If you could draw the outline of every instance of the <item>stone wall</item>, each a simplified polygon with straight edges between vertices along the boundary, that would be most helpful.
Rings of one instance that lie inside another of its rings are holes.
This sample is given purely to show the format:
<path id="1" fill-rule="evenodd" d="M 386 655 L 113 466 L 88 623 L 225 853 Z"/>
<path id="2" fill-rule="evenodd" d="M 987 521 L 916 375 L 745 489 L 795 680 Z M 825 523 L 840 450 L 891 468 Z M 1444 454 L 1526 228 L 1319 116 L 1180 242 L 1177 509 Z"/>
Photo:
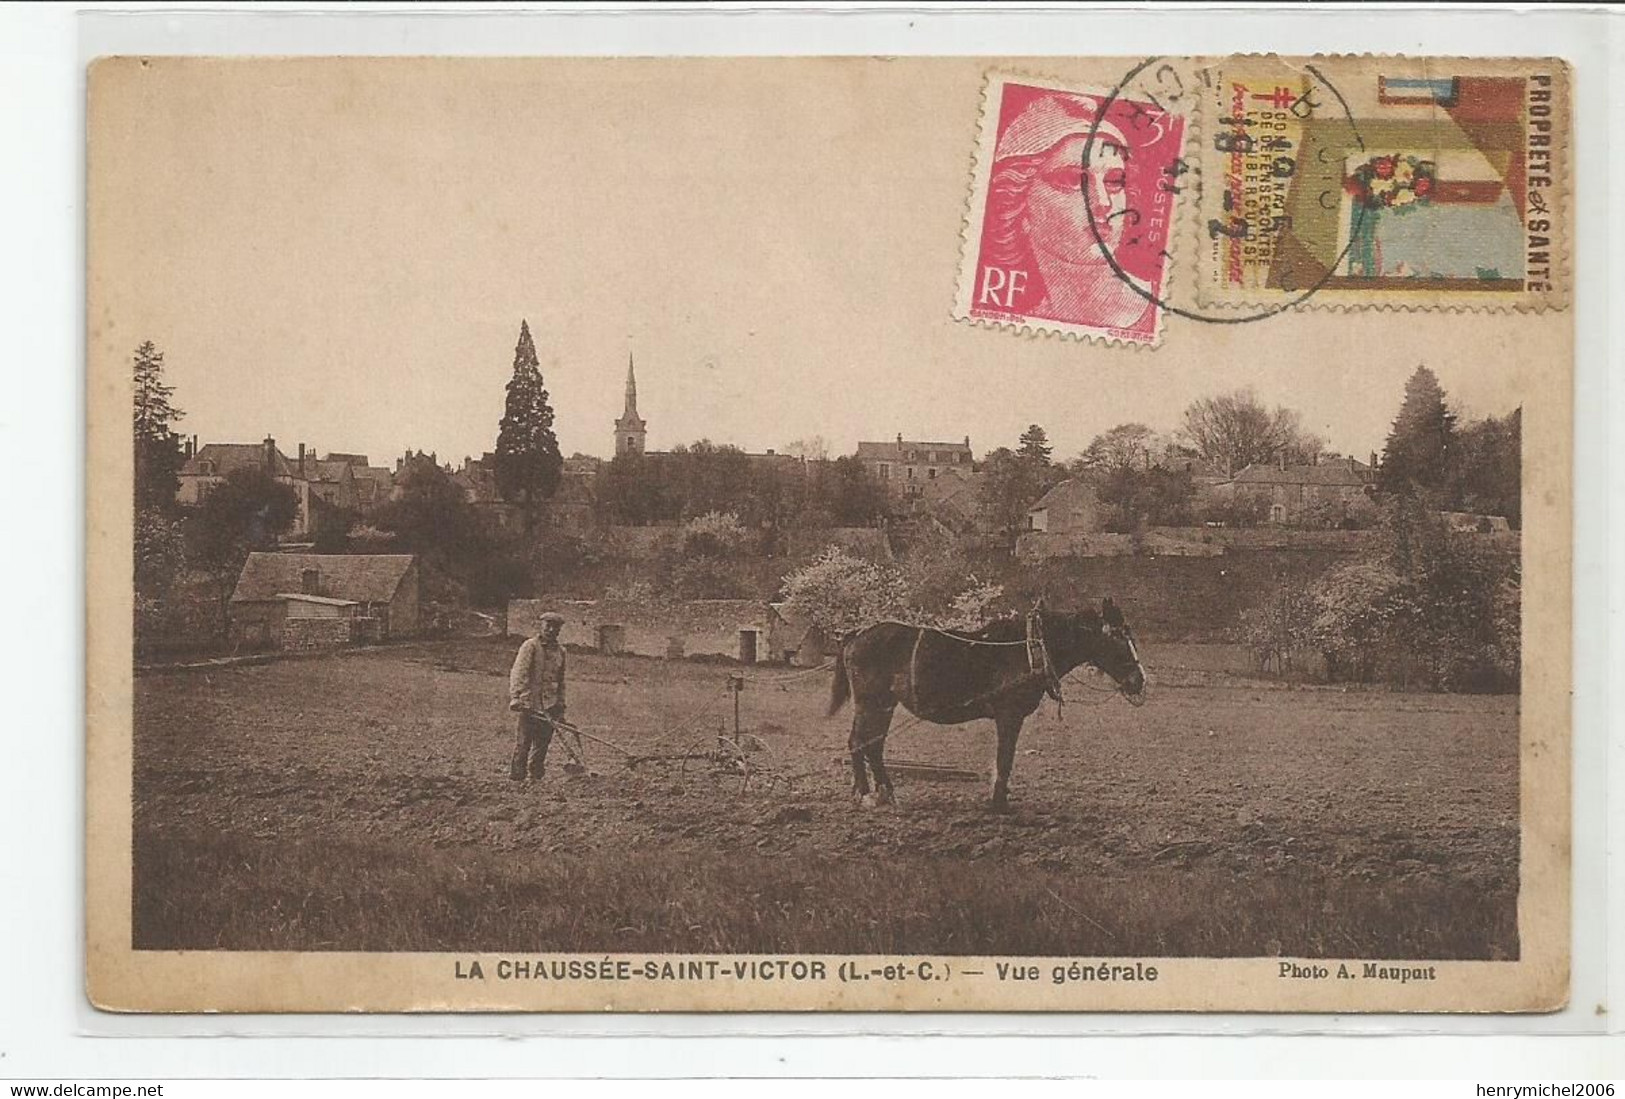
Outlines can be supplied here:
<path id="1" fill-rule="evenodd" d="M 1133 555 L 1136 551 L 1134 536 L 1126 534 L 1028 531 L 1018 536 L 1015 553 L 1018 559 L 1025 561 L 1037 561 L 1060 557 L 1108 557 Z"/>
<path id="2" fill-rule="evenodd" d="M 565 643 L 593 649 L 597 645 L 599 625 L 621 625 L 625 631 L 623 652 L 663 658 L 673 637 L 681 640 L 685 655 L 712 655 L 739 658 L 739 631 L 746 629 L 763 631 L 758 644 L 759 658 L 765 659 L 771 612 L 766 603 L 754 600 L 699 600 L 673 603 L 612 600 L 589 601 L 518 599 L 509 601 L 507 633 L 514 638 L 535 635 L 542 612 L 554 610 L 566 616 L 560 639 Z"/>
<path id="3" fill-rule="evenodd" d="M 285 652 L 294 653 L 340 647 L 352 643 L 353 620 L 348 618 L 288 618 L 283 625 L 281 649 Z"/>

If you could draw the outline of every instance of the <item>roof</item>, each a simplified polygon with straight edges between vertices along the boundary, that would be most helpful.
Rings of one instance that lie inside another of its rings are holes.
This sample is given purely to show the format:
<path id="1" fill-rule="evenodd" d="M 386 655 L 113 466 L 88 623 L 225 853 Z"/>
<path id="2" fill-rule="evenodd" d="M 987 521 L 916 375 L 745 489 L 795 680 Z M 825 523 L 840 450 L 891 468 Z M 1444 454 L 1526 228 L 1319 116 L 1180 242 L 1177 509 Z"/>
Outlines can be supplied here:
<path id="1" fill-rule="evenodd" d="M 239 468 L 264 469 L 265 443 L 208 443 L 199 448 L 195 455 L 184 463 L 180 471 L 182 475 L 203 475 L 224 476 Z M 273 476 L 289 477 L 294 474 L 285 456 L 273 447 Z M 213 468 L 211 474 L 205 474 L 201 465 L 203 461 L 213 462 Z"/>
<path id="2" fill-rule="evenodd" d="M 348 461 L 329 459 L 311 461 L 307 460 L 307 465 L 314 476 L 307 479 L 336 482 L 342 481 L 347 473 L 352 475 L 355 467 Z"/>
<path id="3" fill-rule="evenodd" d="M 1086 482 L 1077 478 L 1071 478 L 1055 485 L 1028 509 L 1029 513 L 1045 510 L 1049 508 L 1073 504 L 1082 500 L 1092 503 L 1096 497 L 1095 489 Z"/>
<path id="4" fill-rule="evenodd" d="M 388 468 L 364 466 L 354 466 L 351 473 L 355 478 L 376 481 L 386 484 L 391 484 L 393 480 L 393 473 Z"/>
<path id="5" fill-rule="evenodd" d="M 905 458 L 905 454 L 911 452 L 930 451 L 971 454 L 971 449 L 967 442 L 942 442 L 910 440 L 880 442 L 859 442 L 856 456 L 862 459 L 898 461 L 925 461 L 916 453 L 914 457 Z"/>
<path id="6" fill-rule="evenodd" d="M 283 597 L 283 593 L 302 591 L 304 571 L 315 568 L 318 574 L 318 595 L 335 599 L 368 602 L 390 602 L 416 559 L 411 555 L 335 555 L 256 552 L 248 556 L 231 599 L 232 603 L 271 601 Z"/>
<path id="7" fill-rule="evenodd" d="M 360 468 L 367 467 L 369 464 L 367 456 L 358 454 L 341 452 L 329 452 L 322 461 L 335 462 L 343 462 L 349 465 Z"/>
<path id="8" fill-rule="evenodd" d="M 359 605 L 356 600 L 342 599 L 299 593 L 277 593 L 274 598 L 280 600 L 292 601 L 334 606 L 354 606 Z"/>
<path id="9" fill-rule="evenodd" d="M 1364 486 L 1373 480 L 1368 467 L 1351 459 L 1337 459 L 1312 465 L 1291 465 L 1284 469 L 1272 464 L 1251 464 L 1236 472 L 1232 479 L 1235 484 L 1302 484 L 1336 486 Z"/>

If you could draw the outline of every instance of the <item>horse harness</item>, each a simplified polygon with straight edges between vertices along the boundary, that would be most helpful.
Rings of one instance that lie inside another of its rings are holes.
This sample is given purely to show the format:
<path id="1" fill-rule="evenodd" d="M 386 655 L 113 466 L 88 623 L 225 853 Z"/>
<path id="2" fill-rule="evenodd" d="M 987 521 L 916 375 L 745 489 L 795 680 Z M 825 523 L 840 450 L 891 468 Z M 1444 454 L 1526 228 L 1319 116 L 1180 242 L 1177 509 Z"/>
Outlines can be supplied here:
<path id="1" fill-rule="evenodd" d="M 917 627 L 916 639 L 911 653 L 909 682 L 911 691 L 917 679 L 919 650 L 927 629 L 931 630 L 960 643 L 975 646 L 1006 646 L 1021 645 L 1025 649 L 1029 669 L 1027 675 L 1000 685 L 968 700 L 964 705 L 971 706 L 1036 679 L 1043 683 L 1045 694 L 1059 704 L 1063 702 L 1061 681 L 1055 670 L 1044 634 L 1039 610 L 1034 609 L 1025 616 L 1025 637 L 1018 641 L 991 641 L 961 636 L 933 627 Z"/>

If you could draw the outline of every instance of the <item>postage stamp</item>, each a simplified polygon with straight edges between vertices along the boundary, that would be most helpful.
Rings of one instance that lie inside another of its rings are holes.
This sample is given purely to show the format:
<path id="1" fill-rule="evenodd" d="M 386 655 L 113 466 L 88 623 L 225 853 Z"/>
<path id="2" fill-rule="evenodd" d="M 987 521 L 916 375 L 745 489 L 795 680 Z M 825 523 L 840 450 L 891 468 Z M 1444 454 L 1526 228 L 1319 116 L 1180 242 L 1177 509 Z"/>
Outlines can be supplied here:
<path id="1" fill-rule="evenodd" d="M 1157 303 L 1169 273 L 1179 187 L 1164 167 L 1182 156 L 1187 119 L 1153 102 L 1026 77 L 991 74 L 984 95 L 954 316 L 960 319 L 1149 345 L 1157 343 L 1161 319 Z"/>
<path id="2" fill-rule="evenodd" d="M 1199 116 L 1201 184 L 1198 292 L 1203 303 L 1256 305 L 1297 299 L 1311 306 L 1395 306 L 1409 308 L 1560 308 L 1567 305 L 1568 83 L 1564 62 L 1335 57 L 1289 62 L 1275 56 L 1228 59 L 1203 70 Z"/>
<path id="3" fill-rule="evenodd" d="M 119 1011 L 1553 1011 L 1569 993 L 1573 327 L 1564 273 L 1563 71 L 1547 62 L 1176 58 L 112 58 L 90 67 L 87 108 L 87 990 L 96 1007 Z"/>

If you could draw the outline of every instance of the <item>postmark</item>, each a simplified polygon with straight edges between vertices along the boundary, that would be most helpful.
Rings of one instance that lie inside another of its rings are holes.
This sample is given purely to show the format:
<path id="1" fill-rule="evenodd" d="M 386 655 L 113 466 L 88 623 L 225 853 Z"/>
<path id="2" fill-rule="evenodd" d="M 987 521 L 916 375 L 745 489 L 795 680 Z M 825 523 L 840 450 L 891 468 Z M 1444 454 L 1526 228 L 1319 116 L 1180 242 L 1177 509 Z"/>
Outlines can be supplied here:
<path id="1" fill-rule="evenodd" d="M 1158 304 L 1170 274 L 1179 188 L 1163 167 L 1182 158 L 1187 118 L 1153 101 L 1113 95 L 1112 91 L 996 73 L 987 78 L 954 315 L 959 319 L 1150 346 L 1158 341 L 1161 311 Z"/>
<path id="2" fill-rule="evenodd" d="M 1201 178 L 1195 288 L 1200 306 L 1249 310 L 1296 301 L 1312 307 L 1489 308 L 1559 309 L 1567 305 L 1567 78 L 1564 63 L 1550 60 L 1506 61 L 1336 57 L 1297 61 L 1273 57 L 1239 57 L 1208 64 L 1201 69 L 1196 149 Z"/>

